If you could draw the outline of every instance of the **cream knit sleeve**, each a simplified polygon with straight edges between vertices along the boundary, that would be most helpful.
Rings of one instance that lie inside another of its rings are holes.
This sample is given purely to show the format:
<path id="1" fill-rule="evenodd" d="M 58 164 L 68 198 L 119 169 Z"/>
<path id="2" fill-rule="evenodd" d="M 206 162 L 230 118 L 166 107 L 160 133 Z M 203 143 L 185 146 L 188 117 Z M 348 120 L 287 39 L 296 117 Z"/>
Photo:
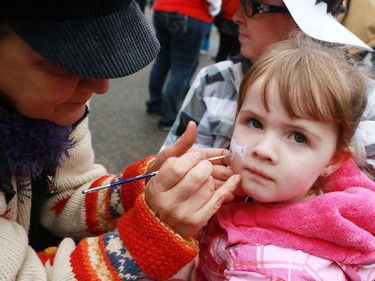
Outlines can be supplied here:
<path id="1" fill-rule="evenodd" d="M 70 136 L 74 139 L 75 144 L 69 151 L 69 157 L 66 157 L 62 166 L 57 169 L 53 184 L 55 192 L 51 196 L 42 206 L 41 219 L 42 225 L 59 237 L 71 237 L 75 239 L 79 239 L 90 234 L 87 230 L 86 219 L 86 214 L 85 195 L 82 194 L 82 190 L 89 188 L 93 181 L 107 174 L 106 170 L 102 165 L 94 164 L 94 154 L 91 143 L 91 135 L 88 126 L 88 118 L 85 118 L 75 129 Z"/>
<path id="2" fill-rule="evenodd" d="M 0 247 L 1 251 L 0 258 L 0 280 L 47 280 L 47 276 L 40 260 L 36 254 L 28 245 L 28 239 L 24 228 L 15 222 L 4 218 L 0 218 Z"/>
<path id="3" fill-rule="evenodd" d="M 58 237 L 70 237 L 77 241 L 87 236 L 98 235 L 114 229 L 117 222 L 125 213 L 125 209 L 127 204 L 131 206 L 137 195 L 143 191 L 144 181 L 137 181 L 137 186 L 130 188 L 111 188 L 105 189 L 92 193 L 83 194 L 82 191 L 91 187 L 106 184 L 129 176 L 131 172 L 136 173 L 136 175 L 144 173 L 152 165 L 154 157 L 148 157 L 138 163 L 133 164 L 123 171 L 117 174 L 109 174 L 105 168 L 101 165 L 94 163 L 94 154 L 91 142 L 91 136 L 88 126 L 88 117 L 76 127 L 72 135 L 74 138 L 75 146 L 69 150 L 70 156 L 66 158 L 62 167 L 57 170 L 55 180 L 55 192 L 42 206 L 41 219 L 42 225 Z"/>

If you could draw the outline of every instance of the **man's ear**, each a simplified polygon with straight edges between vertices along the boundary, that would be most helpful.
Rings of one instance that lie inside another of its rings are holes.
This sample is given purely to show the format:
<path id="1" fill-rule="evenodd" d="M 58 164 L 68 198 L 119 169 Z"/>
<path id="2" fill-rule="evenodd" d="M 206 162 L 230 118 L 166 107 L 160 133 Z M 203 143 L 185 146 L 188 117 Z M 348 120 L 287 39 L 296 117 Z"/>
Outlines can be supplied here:
<path id="1" fill-rule="evenodd" d="M 326 177 L 328 176 L 337 170 L 342 164 L 348 160 L 353 157 L 354 152 L 354 148 L 352 147 L 347 147 L 347 148 L 337 151 L 333 157 L 332 158 L 330 162 L 325 168 L 322 172 L 321 175 L 322 177 Z"/>

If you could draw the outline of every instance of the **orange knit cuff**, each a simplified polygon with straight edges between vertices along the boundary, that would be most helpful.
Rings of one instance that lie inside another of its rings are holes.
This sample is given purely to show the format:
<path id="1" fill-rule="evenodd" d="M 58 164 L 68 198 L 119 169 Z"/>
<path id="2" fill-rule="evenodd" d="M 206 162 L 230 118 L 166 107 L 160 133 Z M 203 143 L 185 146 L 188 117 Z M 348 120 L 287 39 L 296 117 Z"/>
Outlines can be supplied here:
<path id="1" fill-rule="evenodd" d="M 130 210 L 139 194 L 143 193 L 143 190 L 145 186 L 145 179 L 141 180 L 138 180 L 131 182 L 123 184 L 121 190 L 121 201 L 125 209 L 125 211 Z M 147 173 L 149 169 L 155 161 L 156 157 L 154 156 L 149 156 L 144 158 L 139 161 L 128 166 L 124 172 L 121 179 L 125 179 Z"/>
<path id="2" fill-rule="evenodd" d="M 148 207 L 143 195 L 137 198 L 133 208 L 122 217 L 118 224 L 118 231 L 127 248 L 141 269 L 150 277 L 160 280 L 165 280 L 171 277 L 175 274 L 183 267 L 194 259 L 199 250 L 197 241 L 193 240 L 189 241 L 185 240 L 179 235 L 161 222 Z"/>

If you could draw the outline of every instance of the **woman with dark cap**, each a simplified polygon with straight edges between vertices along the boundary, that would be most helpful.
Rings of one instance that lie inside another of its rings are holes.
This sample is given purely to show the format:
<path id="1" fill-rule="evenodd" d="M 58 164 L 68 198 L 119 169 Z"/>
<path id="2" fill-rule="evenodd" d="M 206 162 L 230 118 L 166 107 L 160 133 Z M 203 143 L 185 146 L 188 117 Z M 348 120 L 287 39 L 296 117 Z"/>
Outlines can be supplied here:
<path id="1" fill-rule="evenodd" d="M 190 126 L 187 134 L 175 145 L 157 157 L 150 156 L 130 166 L 122 172 L 115 175 L 109 174 L 102 165 L 95 164 L 88 124 L 88 112 L 87 103 L 93 94 L 105 94 L 108 89 L 108 79 L 126 76 L 136 72 L 150 63 L 158 53 L 159 44 L 135 1 L 131 0 L 56 0 L 52 1 L 2 0 L 0 6 L 0 246 L 0 280 L 135 280 L 143 278 L 156 279 L 166 279 L 175 273 L 170 269 L 182 267 L 187 261 L 179 258 L 181 252 L 188 252 L 193 257 L 196 253 L 196 245 L 183 240 L 167 247 L 162 242 L 164 237 L 172 233 L 148 209 L 146 201 L 152 202 L 153 198 L 140 197 L 146 182 L 140 181 L 83 195 L 84 190 L 121 179 L 160 169 L 159 173 L 151 180 L 154 189 L 162 191 L 178 185 L 182 188 L 193 183 L 202 187 L 211 187 L 214 183 L 211 163 L 201 159 L 229 153 L 223 149 L 202 150 L 188 153 L 182 158 L 171 158 L 162 166 L 163 162 L 170 156 L 183 154 L 190 146 L 195 138 L 195 126 Z M 235 184 L 235 180 L 212 190 L 213 200 L 219 202 L 226 196 L 218 196 L 216 191 L 227 194 Z M 183 161 L 185 165 L 172 165 L 177 161 Z M 216 165 L 215 170 L 225 166 Z M 216 164 L 224 164 L 219 159 Z M 172 263 L 179 266 L 168 266 Z"/>

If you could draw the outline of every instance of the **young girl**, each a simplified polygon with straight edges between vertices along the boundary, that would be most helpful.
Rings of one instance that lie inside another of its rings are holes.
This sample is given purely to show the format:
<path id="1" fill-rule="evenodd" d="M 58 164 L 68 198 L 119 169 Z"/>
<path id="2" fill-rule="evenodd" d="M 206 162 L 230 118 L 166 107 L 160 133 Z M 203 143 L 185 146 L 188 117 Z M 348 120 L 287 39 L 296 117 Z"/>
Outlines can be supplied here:
<path id="1" fill-rule="evenodd" d="M 211 261 L 202 265 L 202 272 L 208 280 L 302 280 L 375 280 L 375 246 L 373 216 L 375 212 L 375 184 L 368 183 L 373 191 L 358 187 L 348 180 L 360 176 L 360 172 L 349 161 L 345 176 L 350 178 L 339 187 L 343 192 L 332 192 L 324 179 L 330 176 L 348 160 L 352 158 L 351 140 L 367 103 L 362 71 L 341 52 L 327 48 L 306 38 L 298 38 L 281 43 L 270 50 L 254 67 L 241 84 L 236 120 L 231 145 L 231 165 L 233 172 L 241 175 L 242 181 L 235 192 L 237 196 L 250 197 L 252 202 L 235 203 L 222 207 L 207 229 L 206 246 L 202 253 L 202 259 Z"/>
<path id="2" fill-rule="evenodd" d="M 237 114 L 231 145 L 230 166 L 234 173 L 241 175 L 241 182 L 234 191 L 236 200 L 221 207 L 200 234 L 200 247 L 198 273 L 198 280 L 375 280 L 375 183 L 370 180 L 353 164 L 351 141 L 367 102 L 365 82 L 367 72 L 347 55 L 344 50 L 330 48 L 301 35 L 276 44 L 254 65 L 241 84 Z M 163 210 L 150 206 L 159 214 L 159 218 L 186 238 L 194 235 L 194 227 L 181 228 L 174 217 L 168 217 Z M 195 212 L 195 204 L 190 203 L 192 216 Z"/>

